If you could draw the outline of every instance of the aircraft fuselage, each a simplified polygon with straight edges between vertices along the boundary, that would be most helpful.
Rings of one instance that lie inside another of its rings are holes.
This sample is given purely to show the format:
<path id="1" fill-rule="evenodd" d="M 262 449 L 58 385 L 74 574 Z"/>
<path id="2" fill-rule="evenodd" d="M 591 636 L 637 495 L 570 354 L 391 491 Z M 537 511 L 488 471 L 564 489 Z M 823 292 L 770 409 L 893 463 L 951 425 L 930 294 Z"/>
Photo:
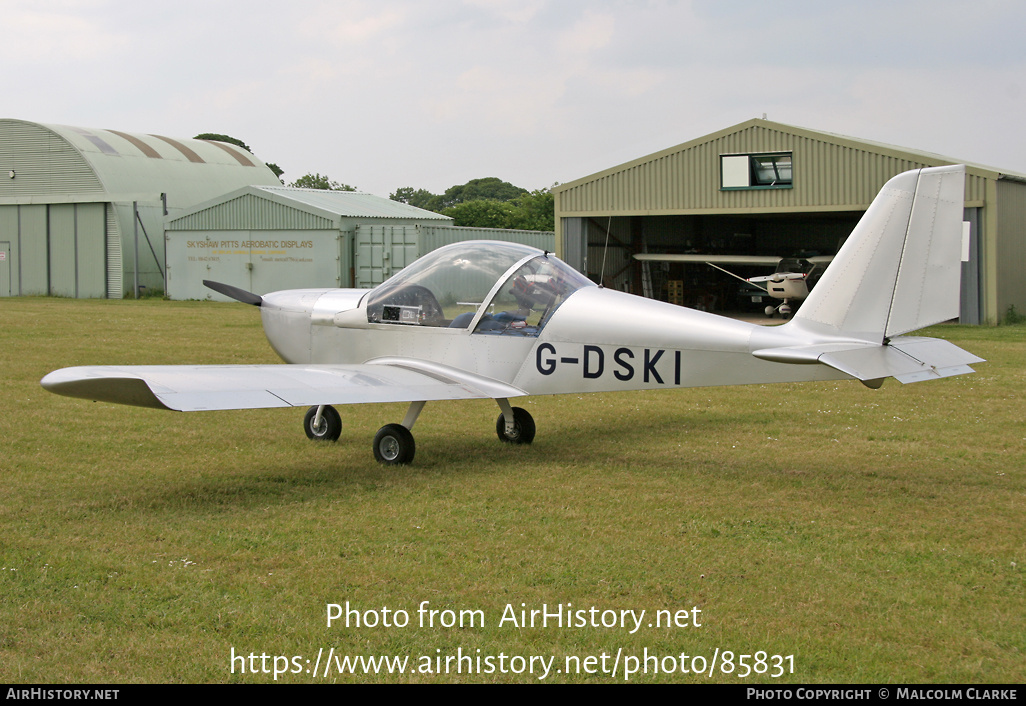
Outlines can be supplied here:
<path id="1" fill-rule="evenodd" d="M 505 382 L 532 394 L 550 394 L 838 379 L 847 377 L 826 366 L 785 366 L 751 357 L 751 351 L 794 343 L 774 333 L 773 327 L 764 327 L 595 286 L 577 291 L 562 304 L 538 336 L 502 335 L 465 329 L 368 322 L 366 311 L 366 290 L 296 290 L 265 295 L 262 313 L 267 340 L 286 362 L 310 364 L 361 364 L 392 357 L 433 362 Z M 724 355 L 737 358 L 733 364 L 724 365 Z"/>

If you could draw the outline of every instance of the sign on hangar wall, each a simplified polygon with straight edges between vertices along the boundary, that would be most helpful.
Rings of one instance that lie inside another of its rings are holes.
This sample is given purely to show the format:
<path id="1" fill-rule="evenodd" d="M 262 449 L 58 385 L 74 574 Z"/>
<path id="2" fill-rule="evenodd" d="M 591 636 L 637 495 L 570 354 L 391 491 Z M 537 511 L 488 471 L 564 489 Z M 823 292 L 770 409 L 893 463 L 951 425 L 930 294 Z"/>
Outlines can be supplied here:
<path id="1" fill-rule="evenodd" d="M 349 274 L 342 271 L 343 261 L 340 250 L 343 245 L 343 234 L 338 231 L 262 231 L 255 232 L 223 231 L 201 232 L 167 233 L 167 294 L 172 299 L 227 299 L 206 288 L 201 282 L 206 279 L 233 285 L 258 294 L 287 289 L 345 286 Z"/>

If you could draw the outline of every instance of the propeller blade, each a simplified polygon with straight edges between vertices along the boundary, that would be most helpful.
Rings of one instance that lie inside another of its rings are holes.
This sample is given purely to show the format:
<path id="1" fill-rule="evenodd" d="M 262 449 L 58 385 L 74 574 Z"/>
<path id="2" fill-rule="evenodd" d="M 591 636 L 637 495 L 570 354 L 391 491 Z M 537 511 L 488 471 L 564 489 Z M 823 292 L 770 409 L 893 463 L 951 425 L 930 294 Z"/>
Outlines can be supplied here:
<path id="1" fill-rule="evenodd" d="M 207 280 L 203 280 L 203 284 L 214 291 L 246 304 L 257 306 L 261 306 L 263 301 L 261 296 L 231 285 Z"/>

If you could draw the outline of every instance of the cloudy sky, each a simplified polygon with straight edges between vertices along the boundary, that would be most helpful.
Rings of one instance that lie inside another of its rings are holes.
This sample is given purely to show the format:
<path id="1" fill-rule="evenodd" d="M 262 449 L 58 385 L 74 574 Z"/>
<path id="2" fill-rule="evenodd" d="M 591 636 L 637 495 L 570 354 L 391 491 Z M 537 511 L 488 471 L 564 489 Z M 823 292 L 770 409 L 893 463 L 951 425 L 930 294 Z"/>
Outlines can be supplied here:
<path id="1" fill-rule="evenodd" d="M 225 133 L 246 141 L 260 158 L 284 168 L 286 182 L 313 171 L 384 197 L 402 185 L 439 192 L 473 178 L 495 176 L 532 190 L 565 182 L 765 114 L 775 121 L 910 147 L 1026 174 L 1026 4 L 1018 0 L 866 0 L 843 2 L 796 0 L 293 0 L 177 0 L 161 3 L 115 0 L 0 0 L 0 46 L 4 47 L 0 117 L 184 137 L 204 132 Z"/>

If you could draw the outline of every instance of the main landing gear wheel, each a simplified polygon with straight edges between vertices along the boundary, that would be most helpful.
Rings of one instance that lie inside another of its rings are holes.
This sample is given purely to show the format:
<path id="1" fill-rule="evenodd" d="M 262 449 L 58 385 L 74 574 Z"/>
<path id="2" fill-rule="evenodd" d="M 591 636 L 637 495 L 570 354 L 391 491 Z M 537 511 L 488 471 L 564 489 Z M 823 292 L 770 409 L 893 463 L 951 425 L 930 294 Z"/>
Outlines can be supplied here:
<path id="1" fill-rule="evenodd" d="M 500 414 L 496 424 L 496 431 L 500 440 L 513 444 L 529 444 L 533 441 L 536 431 L 535 423 L 531 414 L 522 408 L 513 407 L 514 427 L 511 432 L 507 433 L 504 415 Z"/>
<path id="2" fill-rule="evenodd" d="M 322 409 L 321 416 L 318 424 L 317 417 L 318 406 L 309 407 L 304 419 L 304 431 L 309 439 L 321 441 L 337 441 L 341 434 L 342 426 L 340 415 L 334 407 L 325 405 Z"/>
<path id="3" fill-rule="evenodd" d="M 388 424 L 380 429 L 377 433 L 374 440 L 374 456 L 378 462 L 389 465 L 411 464 L 415 454 L 415 443 L 411 432 L 401 424 Z"/>

